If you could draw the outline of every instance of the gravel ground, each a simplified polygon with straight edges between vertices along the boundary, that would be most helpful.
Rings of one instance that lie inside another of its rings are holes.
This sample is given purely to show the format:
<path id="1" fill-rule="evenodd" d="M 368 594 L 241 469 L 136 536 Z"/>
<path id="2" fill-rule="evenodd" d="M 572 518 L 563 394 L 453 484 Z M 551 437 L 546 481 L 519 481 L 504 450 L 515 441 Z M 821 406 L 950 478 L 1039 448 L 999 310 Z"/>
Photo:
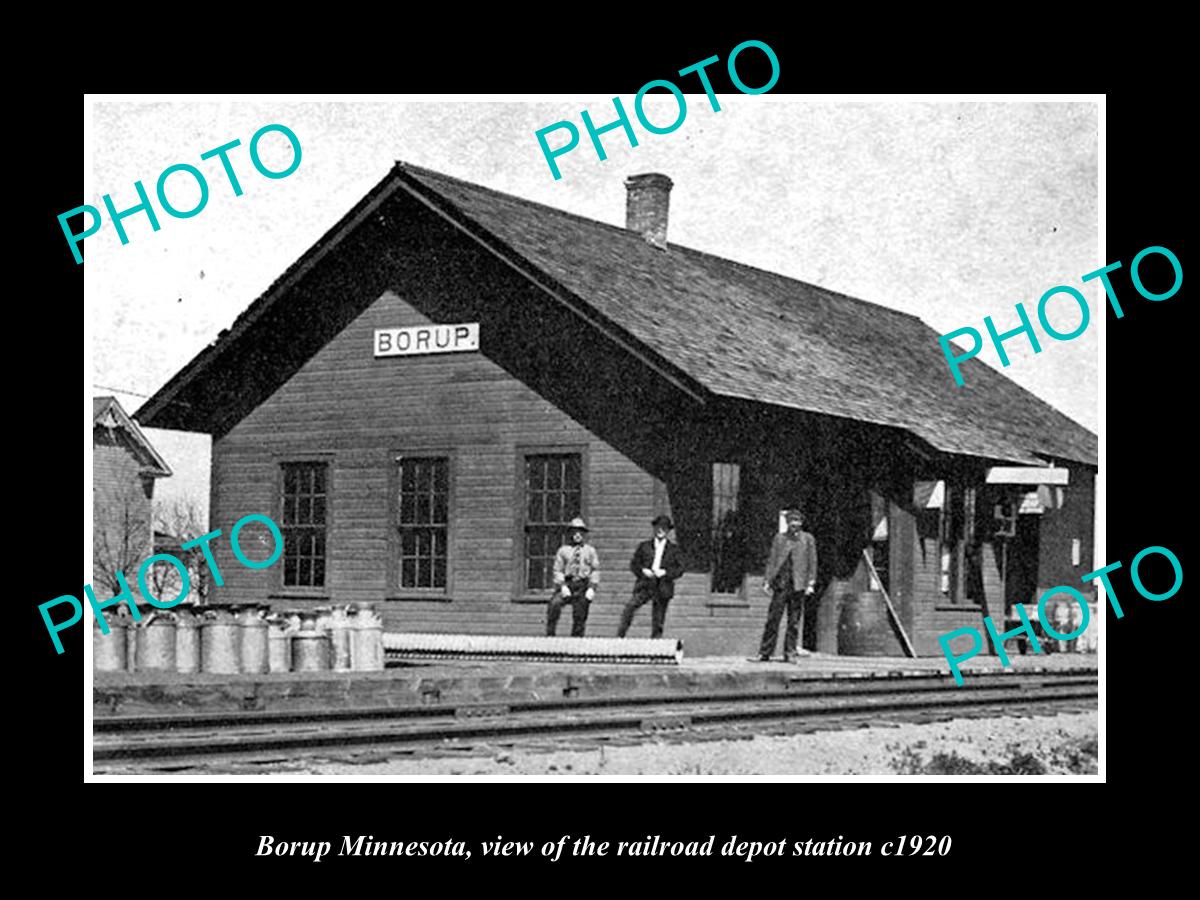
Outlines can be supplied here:
<path id="1" fill-rule="evenodd" d="M 322 775 L 392 776 L 505 775 L 553 776 L 600 775 L 755 775 L 778 776 L 838 774 L 873 775 L 918 774 L 1096 774 L 1097 716 L 1094 711 L 1050 716 L 958 719 L 928 724 L 891 724 L 847 730 L 784 735 L 750 735 L 741 739 L 677 742 L 665 739 L 601 746 L 476 748 L 473 755 L 381 758 L 381 754 L 362 754 L 347 758 L 313 761 L 287 770 Z"/>

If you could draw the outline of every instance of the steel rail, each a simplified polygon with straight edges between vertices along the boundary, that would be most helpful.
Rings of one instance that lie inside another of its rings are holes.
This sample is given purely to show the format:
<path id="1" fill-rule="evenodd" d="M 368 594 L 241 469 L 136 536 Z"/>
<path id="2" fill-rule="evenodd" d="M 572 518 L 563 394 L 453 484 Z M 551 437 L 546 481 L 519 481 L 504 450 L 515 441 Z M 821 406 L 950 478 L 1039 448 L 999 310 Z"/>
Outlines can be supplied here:
<path id="1" fill-rule="evenodd" d="M 1055 709 L 1096 703 L 1099 695 L 1096 680 L 1040 676 L 1009 685 L 989 684 L 969 690 L 950 688 L 913 690 L 912 679 L 865 679 L 854 689 L 798 693 L 612 698 L 573 701 L 468 703 L 366 710 L 327 710 L 299 713 L 242 713 L 96 718 L 93 752 L 94 763 L 166 763 L 217 757 L 247 758 L 286 751 L 298 756 L 328 748 L 431 745 L 460 740 L 510 740 L 552 735 L 592 735 L 778 723 L 821 724 L 847 719 L 886 720 L 977 714 L 982 711 L 1002 715 L 1007 710 Z"/>
<path id="2" fill-rule="evenodd" d="M 438 718 L 448 715 L 471 715 L 472 708 L 489 709 L 501 704 L 511 712 L 547 712 L 621 707 L 670 706 L 699 703 L 749 702 L 806 696 L 815 697 L 904 692 L 953 692 L 957 697 L 983 690 L 1007 690 L 1015 694 L 1050 686 L 1081 686 L 1096 689 L 1095 670 L 1065 670 L 1060 674 L 1037 673 L 1020 675 L 989 673 L 974 676 L 961 687 L 948 687 L 949 677 L 943 674 L 900 676 L 859 676 L 835 678 L 793 678 L 768 691 L 715 691 L 667 694 L 653 693 L 530 699 L 518 694 L 501 695 L 490 699 L 388 707 L 352 707 L 311 710 L 197 712 L 98 716 L 93 721 L 93 732 L 176 730 L 205 727 L 301 723 L 344 720 Z"/>

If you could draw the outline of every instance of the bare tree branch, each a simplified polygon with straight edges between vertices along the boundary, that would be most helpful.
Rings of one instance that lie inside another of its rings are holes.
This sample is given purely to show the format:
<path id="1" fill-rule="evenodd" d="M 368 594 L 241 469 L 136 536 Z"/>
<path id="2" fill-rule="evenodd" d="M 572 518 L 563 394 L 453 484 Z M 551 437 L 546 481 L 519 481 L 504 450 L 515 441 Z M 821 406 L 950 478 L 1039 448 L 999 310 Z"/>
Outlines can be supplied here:
<path id="1" fill-rule="evenodd" d="M 140 564 L 150 555 L 153 537 L 148 516 L 148 503 L 143 486 L 130 480 L 113 494 L 97 498 L 94 508 L 93 549 L 95 576 L 98 586 L 109 591 L 108 596 L 116 596 L 122 589 L 115 573 L 122 572 L 133 588 Z"/>
<path id="2" fill-rule="evenodd" d="M 185 550 L 181 546 L 207 532 L 200 510 L 200 504 L 192 497 L 176 497 L 169 501 L 154 503 L 154 530 L 169 536 L 169 545 L 156 548 L 156 552 L 169 553 L 182 561 L 189 572 L 190 590 L 186 602 L 202 603 L 207 596 L 210 581 L 208 569 L 202 549 L 198 546 Z M 181 589 L 180 575 L 176 567 L 164 560 L 154 563 L 148 575 L 148 585 L 158 598 L 172 599 L 178 595 Z"/>

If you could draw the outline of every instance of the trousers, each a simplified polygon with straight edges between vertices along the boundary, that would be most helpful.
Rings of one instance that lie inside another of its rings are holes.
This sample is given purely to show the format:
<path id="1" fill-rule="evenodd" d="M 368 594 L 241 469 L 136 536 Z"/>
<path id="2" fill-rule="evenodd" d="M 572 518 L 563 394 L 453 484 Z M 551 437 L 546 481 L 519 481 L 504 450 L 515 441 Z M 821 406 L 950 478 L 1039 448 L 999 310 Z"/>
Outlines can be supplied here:
<path id="1" fill-rule="evenodd" d="M 774 589 L 759 650 L 760 658 L 773 655 L 778 637 L 779 624 L 785 608 L 787 612 L 787 621 L 784 642 L 784 658 L 795 656 L 804 611 L 805 595 L 789 586 L 783 589 Z"/>
<path id="2" fill-rule="evenodd" d="M 588 579 L 568 579 L 566 583 L 571 592 L 569 597 L 564 597 L 559 589 L 555 591 L 549 601 L 547 609 L 546 636 L 555 636 L 563 605 L 570 603 L 572 607 L 572 620 L 571 637 L 584 637 L 590 602 L 586 597 L 586 592 L 590 585 Z"/>
<path id="3" fill-rule="evenodd" d="M 651 638 L 660 638 L 663 633 L 666 613 L 669 599 L 661 597 L 658 582 L 645 588 L 635 589 L 632 596 L 623 609 L 617 637 L 624 637 L 631 625 L 635 611 L 648 602 L 652 602 L 651 623 Z"/>

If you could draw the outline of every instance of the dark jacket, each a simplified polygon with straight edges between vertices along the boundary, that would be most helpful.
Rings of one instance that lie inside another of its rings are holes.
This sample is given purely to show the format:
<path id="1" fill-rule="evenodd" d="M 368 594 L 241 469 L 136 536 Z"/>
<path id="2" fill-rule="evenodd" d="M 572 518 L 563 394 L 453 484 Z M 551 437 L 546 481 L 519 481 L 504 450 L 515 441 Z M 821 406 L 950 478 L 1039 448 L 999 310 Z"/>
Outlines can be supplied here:
<path id="1" fill-rule="evenodd" d="M 648 590 L 657 588 L 658 596 L 664 599 L 672 599 L 674 590 L 674 581 L 683 574 L 684 569 L 677 545 L 668 540 L 663 552 L 661 567 L 667 573 L 661 578 L 647 578 L 641 570 L 652 568 L 655 552 L 653 538 L 638 544 L 630 564 L 630 569 L 637 579 L 635 591 Z"/>
<path id="2" fill-rule="evenodd" d="M 817 552 L 814 536 L 802 530 L 795 541 L 785 533 L 776 534 L 772 544 L 766 568 L 765 579 L 768 585 L 775 589 L 774 579 L 787 558 L 788 552 L 792 550 L 792 581 L 794 590 L 801 592 L 805 591 L 809 584 L 815 582 L 817 577 Z"/>

